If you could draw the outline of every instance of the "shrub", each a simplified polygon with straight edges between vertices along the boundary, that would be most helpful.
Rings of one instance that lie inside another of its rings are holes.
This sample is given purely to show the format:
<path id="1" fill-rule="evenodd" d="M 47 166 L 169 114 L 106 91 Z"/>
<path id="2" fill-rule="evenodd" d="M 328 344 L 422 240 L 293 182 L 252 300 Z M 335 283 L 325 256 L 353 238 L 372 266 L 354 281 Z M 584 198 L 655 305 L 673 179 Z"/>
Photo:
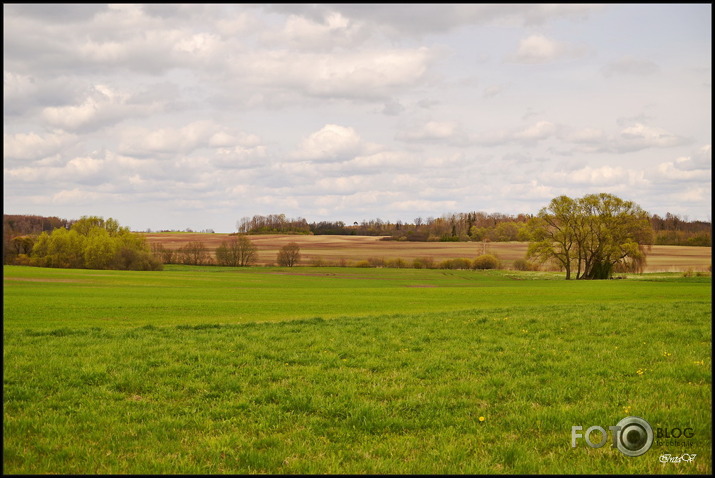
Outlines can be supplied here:
<path id="1" fill-rule="evenodd" d="M 514 270 L 521 271 L 534 271 L 538 269 L 537 265 L 532 263 L 525 259 L 518 259 L 513 262 L 512 267 Z"/>
<path id="2" fill-rule="evenodd" d="M 282 247 L 279 252 L 277 256 L 277 261 L 280 266 L 292 267 L 298 263 L 300 259 L 300 248 L 298 244 L 294 242 L 290 242 Z"/>
<path id="3" fill-rule="evenodd" d="M 483 254 L 474 259 L 472 265 L 474 269 L 479 269 L 483 270 L 488 269 L 497 269 L 500 267 L 500 263 L 499 259 L 495 256 L 491 254 Z"/>
<path id="4" fill-rule="evenodd" d="M 385 265 L 385 260 L 382 258 L 372 257 L 368 257 L 367 261 L 370 267 L 384 267 Z"/>
<path id="5" fill-rule="evenodd" d="M 445 269 L 457 270 L 462 269 L 472 269 L 472 263 L 469 259 L 465 258 L 455 258 L 451 259 L 445 260 L 440 263 L 440 268 Z"/>
<path id="6" fill-rule="evenodd" d="M 403 259 L 399 258 L 394 258 L 396 259 L 390 259 L 386 261 L 386 267 L 393 268 L 406 268 L 407 264 Z"/>
<path id="7" fill-rule="evenodd" d="M 246 235 L 239 235 L 230 237 L 228 240 L 222 242 L 220 246 L 216 248 L 215 253 L 217 263 L 224 266 L 230 266 L 234 267 L 243 266 L 248 266 L 257 260 L 257 249 Z"/>
<path id="8" fill-rule="evenodd" d="M 424 268 L 431 269 L 435 267 L 434 263 L 434 259 L 431 257 L 425 257 L 421 258 L 417 258 L 413 260 L 413 267 L 416 269 L 420 269 Z"/>

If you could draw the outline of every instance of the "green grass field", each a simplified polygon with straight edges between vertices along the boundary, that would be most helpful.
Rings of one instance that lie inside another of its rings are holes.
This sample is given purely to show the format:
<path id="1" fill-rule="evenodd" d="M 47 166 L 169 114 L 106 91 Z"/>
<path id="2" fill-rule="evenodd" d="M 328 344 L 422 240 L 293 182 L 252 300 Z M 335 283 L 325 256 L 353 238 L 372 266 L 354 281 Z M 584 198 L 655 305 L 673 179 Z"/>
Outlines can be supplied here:
<path id="1" fill-rule="evenodd" d="M 710 473 L 712 469 L 711 386 L 711 277 L 684 277 L 674 274 L 646 275 L 608 281 L 564 281 L 560 274 L 487 271 L 331 268 L 198 268 L 171 266 L 161 273 L 46 269 L 4 267 L 4 473 L 360 473 L 580 473 Z M 654 429 L 692 428 L 694 435 L 684 444 L 655 444 L 641 457 L 628 457 L 609 445 L 592 449 L 582 440 L 571 448 L 571 426 L 612 426 L 626 416 L 644 417 Z M 660 455 L 697 454 L 692 462 L 660 463 Z"/>

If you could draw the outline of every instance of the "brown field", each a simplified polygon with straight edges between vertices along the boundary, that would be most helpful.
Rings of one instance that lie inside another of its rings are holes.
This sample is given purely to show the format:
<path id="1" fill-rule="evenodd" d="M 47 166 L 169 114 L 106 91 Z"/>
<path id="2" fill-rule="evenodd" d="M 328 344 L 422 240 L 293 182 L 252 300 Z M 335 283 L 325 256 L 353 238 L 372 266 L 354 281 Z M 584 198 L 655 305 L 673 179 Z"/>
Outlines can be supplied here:
<path id="1" fill-rule="evenodd" d="M 528 244 L 524 242 L 493 243 L 469 242 L 423 242 L 383 241 L 380 237 L 370 236 L 257 235 L 249 237 L 258 250 L 257 265 L 274 265 L 279 248 L 290 242 L 295 242 L 300 246 L 301 258 L 300 265 L 352 265 L 370 258 L 378 258 L 386 260 L 401 258 L 410 266 L 415 258 L 431 257 L 436 264 L 445 259 L 458 258 L 473 258 L 485 252 L 495 255 L 502 260 L 505 266 L 509 267 L 513 261 L 524 257 Z M 653 246 L 647 261 L 646 272 L 708 271 L 711 264 L 711 247 L 663 246 Z M 228 238 L 229 234 L 187 233 L 143 233 L 149 244 L 160 244 L 169 249 L 176 249 L 191 241 L 199 241 L 212 251 Z"/>

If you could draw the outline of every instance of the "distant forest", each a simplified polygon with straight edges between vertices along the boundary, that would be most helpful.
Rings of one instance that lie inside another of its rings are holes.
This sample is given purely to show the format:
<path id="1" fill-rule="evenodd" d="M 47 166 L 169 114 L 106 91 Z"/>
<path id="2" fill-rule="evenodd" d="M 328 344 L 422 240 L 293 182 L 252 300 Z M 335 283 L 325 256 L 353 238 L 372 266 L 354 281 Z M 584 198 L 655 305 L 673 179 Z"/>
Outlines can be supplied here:
<path id="1" fill-rule="evenodd" d="M 529 241 L 527 223 L 533 216 L 524 214 L 512 215 L 497 213 L 472 212 L 466 213 L 447 214 L 437 218 L 415 218 L 412 223 L 386 221 L 379 219 L 365 220 L 348 224 L 341 221 L 324 221 L 308 223 L 304 218 L 290 219 L 285 214 L 257 215 L 243 218 L 236 223 L 238 234 L 290 234 L 383 236 L 384 240 L 457 242 L 462 241 L 485 241 L 494 242 Z M 38 235 L 61 227 L 69 229 L 76 220 L 29 215 L 4 215 L 3 226 L 3 263 L 21 254 L 29 254 Z M 711 246 L 711 223 L 703 221 L 690 221 L 675 214 L 666 213 L 665 217 L 653 214 L 650 219 L 654 234 L 654 245 Z M 184 232 L 194 232 L 187 228 Z"/>

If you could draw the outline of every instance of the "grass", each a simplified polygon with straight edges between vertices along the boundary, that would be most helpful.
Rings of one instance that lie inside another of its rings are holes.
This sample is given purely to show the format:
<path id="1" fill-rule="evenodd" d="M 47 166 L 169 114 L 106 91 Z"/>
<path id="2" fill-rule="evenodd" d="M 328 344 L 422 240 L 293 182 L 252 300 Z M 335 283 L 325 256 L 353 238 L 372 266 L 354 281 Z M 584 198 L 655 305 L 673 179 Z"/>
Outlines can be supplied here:
<path id="1" fill-rule="evenodd" d="M 638 280 L 571 282 L 550 274 L 428 270 L 272 268 L 236 269 L 178 267 L 154 273 L 54 270 L 6 266 L 4 273 L 4 473 L 381 473 L 710 473 L 712 468 L 711 389 L 711 281 L 709 277 L 640 276 Z M 582 443 L 571 449 L 571 425 L 610 427 L 629 414 L 645 418 L 654 428 L 693 427 L 692 447 L 655 446 L 642 457 L 631 458 L 608 446 L 596 450 Z M 692 463 L 660 464 L 660 454 L 697 453 Z"/>

